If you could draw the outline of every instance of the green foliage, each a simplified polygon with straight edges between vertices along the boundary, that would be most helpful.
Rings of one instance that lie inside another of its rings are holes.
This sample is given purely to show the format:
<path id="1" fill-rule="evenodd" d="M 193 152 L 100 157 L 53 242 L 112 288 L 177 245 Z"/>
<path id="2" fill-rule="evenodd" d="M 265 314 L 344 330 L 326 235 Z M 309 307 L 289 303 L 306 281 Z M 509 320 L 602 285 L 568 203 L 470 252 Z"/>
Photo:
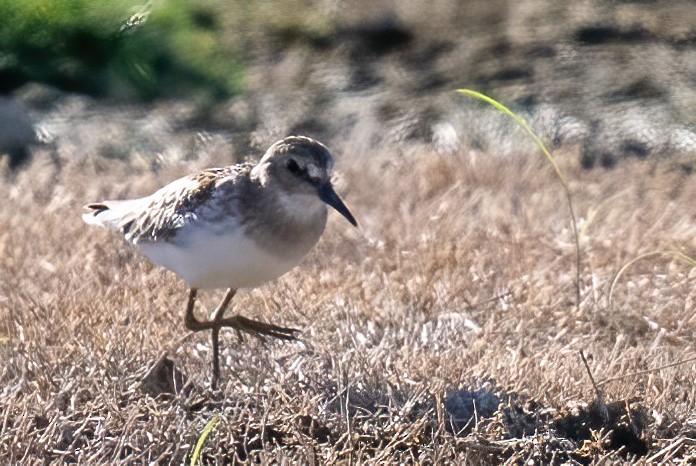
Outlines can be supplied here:
<path id="1" fill-rule="evenodd" d="M 134 0 L 111 0 L 106 2 L 85 0 L 0 0 L 0 79 L 7 87 L 31 80 L 46 82 L 64 89 L 108 96 L 145 99 L 166 96 L 185 96 L 203 99 L 228 96 L 240 91 L 242 84 L 242 68 L 236 54 L 223 44 L 219 31 L 217 4 L 183 0 L 153 1 L 140 5 Z"/>

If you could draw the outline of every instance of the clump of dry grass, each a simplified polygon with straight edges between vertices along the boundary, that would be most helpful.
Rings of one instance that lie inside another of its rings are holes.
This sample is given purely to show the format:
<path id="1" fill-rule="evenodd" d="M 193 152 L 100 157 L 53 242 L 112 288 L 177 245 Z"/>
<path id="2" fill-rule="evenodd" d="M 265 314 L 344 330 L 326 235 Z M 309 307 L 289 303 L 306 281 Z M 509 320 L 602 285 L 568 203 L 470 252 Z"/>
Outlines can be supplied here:
<path id="1" fill-rule="evenodd" d="M 129 169 L 123 162 L 98 159 L 68 162 L 59 170 L 40 157 L 0 189 L 7 199 L 0 206 L 0 456 L 4 463 L 71 462 L 92 463 L 188 462 L 205 426 L 217 415 L 220 421 L 200 451 L 203 464 L 246 461 L 324 463 L 357 461 L 367 463 L 392 462 L 522 464 L 531 459 L 544 463 L 632 462 L 639 454 L 615 442 L 607 426 L 632 432 L 646 448 L 641 459 L 685 464 L 696 457 L 696 368 L 693 362 L 601 383 L 605 380 L 683 361 L 694 355 L 696 269 L 671 256 L 637 262 L 623 274 L 608 304 L 610 281 L 624 264 L 648 251 L 676 249 L 693 258 L 696 254 L 696 182 L 689 176 L 652 161 L 628 162 L 612 172 L 582 171 L 569 163 L 575 156 L 561 157 L 582 226 L 582 303 L 575 310 L 574 242 L 555 177 L 540 160 L 468 158 L 466 154 L 443 155 L 416 148 L 405 153 L 343 154 L 338 185 L 363 228 L 357 233 L 334 217 L 321 243 L 299 269 L 260 289 L 240 293 L 236 310 L 302 328 L 302 343 L 237 344 L 235 334 L 225 334 L 222 392 L 209 392 L 209 339 L 203 335 L 187 336 L 181 321 L 186 289 L 172 274 L 153 267 L 117 239 L 80 223 L 81 204 L 95 199 L 144 195 L 167 180 L 210 163 L 205 159 L 153 173 Z M 459 436 L 452 434 L 442 400 L 458 390 L 488 387 L 503 400 L 498 412 Z M 140 382 L 165 351 L 188 388 L 172 395 L 147 393 Z M 578 354 L 582 349 L 613 416 L 598 423 L 593 420 L 595 394 Z M 207 304 L 213 306 L 218 296 L 210 292 Z"/>

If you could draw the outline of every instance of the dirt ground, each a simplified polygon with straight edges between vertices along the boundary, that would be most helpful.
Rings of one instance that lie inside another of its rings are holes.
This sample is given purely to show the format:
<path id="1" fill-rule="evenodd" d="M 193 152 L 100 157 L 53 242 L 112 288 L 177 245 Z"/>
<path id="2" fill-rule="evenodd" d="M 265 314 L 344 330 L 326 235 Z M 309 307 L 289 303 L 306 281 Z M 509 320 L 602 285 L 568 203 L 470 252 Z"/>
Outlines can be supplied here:
<path id="1" fill-rule="evenodd" d="M 399 464 L 692 464 L 696 459 L 696 266 L 696 182 L 685 168 L 670 160 L 632 160 L 612 170 L 580 170 L 577 153 L 561 153 L 558 158 L 568 178 L 578 222 L 581 253 L 581 302 L 575 307 L 575 243 L 562 189 L 550 167 L 537 154 L 503 158 L 467 150 L 443 154 L 415 144 L 410 150 L 366 152 L 346 148 L 338 157 L 336 187 L 361 223 L 357 231 L 333 213 L 322 241 L 298 268 L 263 288 L 242 291 L 234 301 L 236 313 L 302 329 L 299 343 L 243 341 L 223 331 L 223 378 L 221 391 L 210 390 L 210 336 L 188 333 L 182 324 L 186 286 L 172 274 L 154 267 L 119 239 L 80 222 L 81 205 L 94 200 L 145 195 L 166 182 L 196 169 L 225 163 L 229 154 L 214 150 L 192 160 L 154 169 L 107 158 L 77 158 L 56 164 L 46 153 L 37 155 L 23 170 L 0 181 L 5 200 L 0 203 L 0 459 L 3 464 L 186 464 L 207 423 L 218 421 L 202 447 L 202 463 Z M 211 311 L 221 294 L 204 294 L 204 305 Z"/>

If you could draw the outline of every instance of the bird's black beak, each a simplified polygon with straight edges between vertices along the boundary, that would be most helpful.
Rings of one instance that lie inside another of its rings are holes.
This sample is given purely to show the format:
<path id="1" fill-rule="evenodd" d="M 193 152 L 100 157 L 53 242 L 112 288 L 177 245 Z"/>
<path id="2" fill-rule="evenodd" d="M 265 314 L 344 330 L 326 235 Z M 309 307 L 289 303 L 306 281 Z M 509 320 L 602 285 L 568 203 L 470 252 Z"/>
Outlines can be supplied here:
<path id="1" fill-rule="evenodd" d="M 317 187 L 318 194 L 320 199 L 336 210 L 348 220 L 353 226 L 357 227 L 357 222 L 349 210 L 334 190 L 331 184 L 327 182 L 318 186 Z"/>

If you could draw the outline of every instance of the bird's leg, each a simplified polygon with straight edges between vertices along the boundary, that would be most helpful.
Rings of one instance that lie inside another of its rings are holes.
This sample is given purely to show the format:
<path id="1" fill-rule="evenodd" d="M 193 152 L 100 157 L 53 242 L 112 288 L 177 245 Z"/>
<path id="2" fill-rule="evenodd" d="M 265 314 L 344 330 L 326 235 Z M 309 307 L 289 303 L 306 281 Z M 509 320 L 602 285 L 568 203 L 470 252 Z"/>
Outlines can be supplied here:
<path id="1" fill-rule="evenodd" d="M 213 368 L 213 375 L 211 383 L 212 387 L 215 388 L 219 379 L 220 374 L 219 361 L 219 332 L 222 326 L 221 322 L 225 311 L 237 291 L 233 288 L 228 289 L 223 299 L 212 314 L 212 320 L 201 321 L 197 319 L 194 314 L 194 310 L 197 293 L 197 288 L 191 287 L 184 320 L 186 328 L 195 332 L 207 330 L 212 330 Z"/>
<path id="2" fill-rule="evenodd" d="M 222 326 L 221 324 L 224 314 L 232 299 L 235 295 L 237 290 L 229 287 L 223 299 L 212 314 L 212 334 L 213 366 L 213 375 L 211 384 L 213 388 L 215 388 L 219 379 L 220 374 L 219 359 L 219 333 Z"/>
<path id="3" fill-rule="evenodd" d="M 189 296 L 186 311 L 184 319 L 185 327 L 190 330 L 195 332 L 210 329 L 209 322 L 202 322 L 196 319 L 194 313 L 194 307 L 196 299 L 197 293 L 197 288 L 193 287 L 190 289 Z"/>
<path id="4" fill-rule="evenodd" d="M 194 314 L 194 310 L 197 293 L 197 288 L 191 287 L 184 320 L 186 328 L 195 332 L 206 330 L 212 330 L 213 361 L 213 376 L 211 386 L 215 388 L 220 375 L 219 360 L 219 335 L 220 329 L 225 327 L 234 328 L 241 339 L 241 332 L 246 332 L 260 339 L 266 336 L 288 341 L 297 340 L 298 329 L 282 327 L 254 320 L 238 315 L 228 318 L 224 318 L 225 311 L 236 293 L 236 289 L 228 289 L 222 301 L 212 313 L 212 320 L 199 321 Z"/>
<path id="5" fill-rule="evenodd" d="M 226 327 L 234 328 L 240 340 L 242 331 L 246 332 L 262 340 L 264 335 L 286 340 L 296 340 L 295 335 L 299 330 L 277 326 L 275 325 L 253 320 L 238 315 L 225 319 L 224 314 L 232 299 L 236 293 L 236 289 L 229 288 L 226 293 L 222 301 L 212 314 L 212 337 L 213 359 L 213 376 L 211 386 L 215 388 L 219 379 L 220 374 L 219 361 L 219 333 L 221 328 Z"/>

